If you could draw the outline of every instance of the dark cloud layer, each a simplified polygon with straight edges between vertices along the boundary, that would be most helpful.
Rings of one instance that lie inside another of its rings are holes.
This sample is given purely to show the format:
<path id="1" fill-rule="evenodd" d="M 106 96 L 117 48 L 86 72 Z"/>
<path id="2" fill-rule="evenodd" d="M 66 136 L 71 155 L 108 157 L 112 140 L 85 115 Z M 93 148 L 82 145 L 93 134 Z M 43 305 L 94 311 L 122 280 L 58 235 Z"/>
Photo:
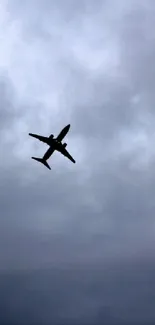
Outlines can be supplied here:
<path id="1" fill-rule="evenodd" d="M 79 266 L 75 268 L 63 269 L 62 268 L 49 270 L 25 271 L 21 273 L 17 272 L 10 274 L 2 274 L 0 278 L 1 288 L 0 301 L 3 308 L 1 315 L 1 323 L 4 318 L 4 324 L 63 324 L 110 324 L 146 324 L 144 323 L 153 324 L 155 314 L 153 310 L 154 278 L 154 266 L 149 263 L 140 263 L 138 267 L 134 264 L 128 263 L 124 265 L 97 268 L 91 265 L 87 268 L 83 268 Z"/>
<path id="2" fill-rule="evenodd" d="M 1 38 L 0 69 L 0 208 L 0 306 L 2 311 L 0 323 L 5 324 L 135 324 L 150 324 L 155 321 L 154 302 L 154 217 L 155 213 L 154 192 L 154 142 L 155 138 L 154 127 L 154 87 L 155 83 L 154 70 L 154 16 L 155 6 L 153 1 L 79 1 L 75 4 L 71 1 L 32 1 L 20 2 L 15 0 L 11 2 L 1 1 L 0 26 L 3 33 Z M 34 132 L 47 135 L 51 133 L 57 134 L 62 127 L 71 122 L 71 130 L 67 137 L 68 149 L 78 162 L 74 165 L 56 153 L 50 160 L 51 172 L 30 159 L 31 155 L 42 156 L 47 146 L 27 137 L 29 132 Z"/>

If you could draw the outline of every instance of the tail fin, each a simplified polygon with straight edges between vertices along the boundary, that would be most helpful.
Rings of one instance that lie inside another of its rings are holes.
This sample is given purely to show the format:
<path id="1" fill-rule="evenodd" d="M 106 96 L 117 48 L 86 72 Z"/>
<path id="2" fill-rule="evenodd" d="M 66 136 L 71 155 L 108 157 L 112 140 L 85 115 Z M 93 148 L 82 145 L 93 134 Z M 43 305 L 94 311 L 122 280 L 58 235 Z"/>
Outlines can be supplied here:
<path id="1" fill-rule="evenodd" d="M 43 164 L 49 169 L 51 170 L 50 166 L 48 165 L 47 161 L 42 158 L 30 157 L 33 159 L 37 161 L 42 163 Z"/>

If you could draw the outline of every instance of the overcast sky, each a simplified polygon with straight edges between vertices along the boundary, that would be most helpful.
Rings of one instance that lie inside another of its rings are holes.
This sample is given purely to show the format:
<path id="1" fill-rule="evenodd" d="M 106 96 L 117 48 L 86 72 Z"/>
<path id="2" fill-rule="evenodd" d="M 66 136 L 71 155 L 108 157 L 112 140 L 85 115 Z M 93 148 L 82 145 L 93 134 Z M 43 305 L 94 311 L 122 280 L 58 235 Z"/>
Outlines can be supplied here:
<path id="1" fill-rule="evenodd" d="M 48 0 L 1 0 L 0 5 L 0 206 L 0 324 L 79 325 L 153 324 L 155 320 L 155 264 L 154 259 L 155 237 L 155 2 L 151 0 L 56 0 L 52 1 Z M 70 123 L 71 127 L 66 139 L 68 152 L 76 159 L 76 165 L 55 152 L 49 161 L 51 171 L 35 161 L 31 160 L 31 156 L 42 157 L 47 149 L 46 145 L 28 136 L 29 132 L 36 133 L 48 136 L 52 133 L 56 136 L 64 126 Z"/>

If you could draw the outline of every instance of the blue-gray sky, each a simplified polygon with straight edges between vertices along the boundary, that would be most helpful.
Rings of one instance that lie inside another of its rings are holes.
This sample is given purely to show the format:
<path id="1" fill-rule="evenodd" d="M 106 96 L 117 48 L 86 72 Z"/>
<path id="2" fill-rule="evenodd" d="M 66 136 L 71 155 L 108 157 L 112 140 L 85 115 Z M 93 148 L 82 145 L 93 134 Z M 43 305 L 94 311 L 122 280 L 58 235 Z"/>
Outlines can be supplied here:
<path id="1" fill-rule="evenodd" d="M 154 62 L 155 48 L 155 2 L 150 0 L 120 0 L 112 1 L 72 0 L 36 1 L 2 0 L 0 6 L 0 208 L 0 286 L 1 324 L 19 324 L 97 324 L 150 324 L 155 322 L 154 296 L 155 292 L 154 261 L 155 233 L 155 168 L 155 66 Z M 77 161 L 75 165 L 56 152 L 50 159 L 51 171 L 30 159 L 31 156 L 42 156 L 47 148 L 44 144 L 28 137 L 29 132 L 45 135 L 56 134 L 69 122 L 72 126 L 66 138 L 69 151 Z"/>

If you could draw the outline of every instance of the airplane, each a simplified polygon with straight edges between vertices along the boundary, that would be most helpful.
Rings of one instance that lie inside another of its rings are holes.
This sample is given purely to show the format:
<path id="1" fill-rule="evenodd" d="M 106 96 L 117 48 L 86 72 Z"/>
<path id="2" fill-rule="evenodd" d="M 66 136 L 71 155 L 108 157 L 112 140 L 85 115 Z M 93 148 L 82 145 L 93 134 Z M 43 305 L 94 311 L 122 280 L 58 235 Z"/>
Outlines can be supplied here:
<path id="1" fill-rule="evenodd" d="M 68 132 L 70 128 L 70 124 L 68 124 L 68 125 L 64 127 L 56 138 L 55 139 L 53 134 L 52 134 L 48 137 L 43 136 L 31 133 L 29 133 L 29 135 L 43 142 L 49 146 L 51 148 L 48 148 L 48 149 L 42 158 L 32 157 L 31 158 L 43 164 L 49 169 L 51 170 L 51 168 L 47 162 L 47 161 L 54 152 L 55 150 L 59 152 L 65 156 L 69 159 L 74 163 L 76 162 L 66 149 L 67 143 L 62 143 L 62 141 Z"/>

